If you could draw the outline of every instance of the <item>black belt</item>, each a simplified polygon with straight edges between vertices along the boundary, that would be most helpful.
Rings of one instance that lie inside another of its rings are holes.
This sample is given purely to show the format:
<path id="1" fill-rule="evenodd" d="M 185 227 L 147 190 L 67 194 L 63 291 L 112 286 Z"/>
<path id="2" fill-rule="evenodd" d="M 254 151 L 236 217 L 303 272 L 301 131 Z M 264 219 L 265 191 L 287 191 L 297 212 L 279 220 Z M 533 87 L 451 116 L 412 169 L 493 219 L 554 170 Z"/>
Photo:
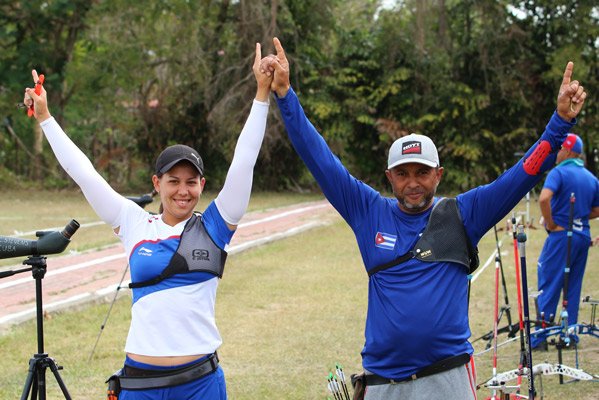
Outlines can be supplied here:
<path id="1" fill-rule="evenodd" d="M 367 373 L 364 378 L 366 386 L 380 385 L 385 384 L 394 384 L 409 381 L 447 371 L 464 365 L 470 361 L 471 357 L 470 355 L 465 353 L 445 359 L 428 366 L 414 374 L 406 378 L 399 380 L 385 378 L 375 374 L 371 374 Z"/>
<path id="2" fill-rule="evenodd" d="M 189 366 L 172 370 L 153 370 L 141 369 L 125 365 L 123 371 L 124 375 L 118 376 L 121 389 L 129 390 L 152 389 L 168 387 L 179 385 L 201 378 L 215 371 L 218 367 L 218 357 L 215 353 L 208 356 L 208 358 L 197 363 Z"/>

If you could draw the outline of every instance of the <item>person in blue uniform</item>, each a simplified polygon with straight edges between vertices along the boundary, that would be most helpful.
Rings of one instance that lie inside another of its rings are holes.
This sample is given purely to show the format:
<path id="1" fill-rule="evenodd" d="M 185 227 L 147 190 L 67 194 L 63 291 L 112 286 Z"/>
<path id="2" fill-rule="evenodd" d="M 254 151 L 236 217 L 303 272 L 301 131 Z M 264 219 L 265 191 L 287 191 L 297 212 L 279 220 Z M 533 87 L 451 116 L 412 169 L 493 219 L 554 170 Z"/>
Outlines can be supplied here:
<path id="1" fill-rule="evenodd" d="M 224 184 L 214 201 L 199 215 L 194 212 L 206 183 L 202 158 L 196 150 L 184 144 L 172 145 L 163 150 L 157 158 L 152 183 L 161 200 L 159 215 L 152 215 L 111 188 L 80 149 L 73 143 L 49 112 L 45 89 L 38 97 L 32 88 L 26 89 L 25 104 L 34 106 L 34 112 L 54 153 L 62 167 L 79 186 L 89 203 L 101 219 L 111 226 L 124 245 L 131 271 L 132 302 L 131 323 L 125 347 L 126 356 L 123 368 L 110 379 L 109 393 L 122 400 L 157 399 L 206 400 L 223 400 L 227 398 L 225 378 L 216 353 L 222 342 L 215 320 L 215 304 L 217 287 L 223 272 L 227 246 L 248 206 L 252 184 L 254 167 L 264 136 L 269 106 L 270 86 L 272 78 L 259 71 L 261 46 L 257 43 L 253 69 L 257 85 L 256 93 L 249 116 L 240 134 Z M 38 81 L 37 71 L 32 71 L 34 82 Z"/>
<path id="2" fill-rule="evenodd" d="M 293 146 L 316 180 L 328 200 L 346 221 L 354 232 L 368 277 L 368 304 L 362 362 L 366 375 L 365 400 L 420 399 L 464 400 L 476 398 L 476 383 L 468 318 L 468 275 L 477 258 L 474 249 L 482 236 L 495 224 L 502 219 L 539 180 L 541 172 L 553 165 L 557 151 L 574 123 L 586 97 L 584 88 L 572 79 L 573 63 L 567 64 L 557 99 L 557 109 L 551 117 L 543 134 L 520 161 L 492 183 L 475 188 L 452 199 L 439 199 L 435 194 L 444 172 L 434 142 L 424 135 L 412 134 L 399 139 L 391 146 L 385 173 L 395 196 L 388 198 L 350 174 L 307 118 L 289 81 L 289 65 L 280 41 L 274 38 L 276 53 L 262 59 L 262 69 L 274 76 L 271 88 L 275 93 L 280 111 Z"/>
<path id="3" fill-rule="evenodd" d="M 558 302 L 563 291 L 565 270 L 567 259 L 569 215 L 571 194 L 574 194 L 573 222 L 571 240 L 567 295 L 567 322 L 569 326 L 577 324 L 582 285 L 591 238 L 589 219 L 599 217 L 599 180 L 584 166 L 582 138 L 570 132 L 557 155 L 557 166 L 548 173 L 539 197 L 539 204 L 548 235 L 544 243 L 537 266 L 539 296 L 538 301 L 540 318 L 547 322 L 555 322 L 560 320 L 560 316 L 556 314 Z M 544 346 L 545 334 L 532 335 L 532 347 Z M 578 337 L 574 334 L 572 338 L 578 342 Z"/>

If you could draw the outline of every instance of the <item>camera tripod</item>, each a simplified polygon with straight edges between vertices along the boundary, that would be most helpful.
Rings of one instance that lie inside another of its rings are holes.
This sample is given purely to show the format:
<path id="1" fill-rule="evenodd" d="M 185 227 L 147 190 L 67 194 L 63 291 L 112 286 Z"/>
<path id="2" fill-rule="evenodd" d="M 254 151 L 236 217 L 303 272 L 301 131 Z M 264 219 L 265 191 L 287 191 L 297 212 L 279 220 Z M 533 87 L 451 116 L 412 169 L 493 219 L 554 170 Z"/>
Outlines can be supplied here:
<path id="1" fill-rule="evenodd" d="M 73 218 L 62 231 L 39 231 L 35 233 L 39 240 L 27 240 L 0 236 L 0 258 L 7 258 L 25 255 L 30 256 L 22 263 L 31 267 L 18 270 L 12 270 L 0 272 L 0 278 L 11 276 L 23 272 L 31 271 L 36 283 L 36 318 L 38 351 L 29 362 L 29 371 L 20 400 L 26 400 L 31 392 L 31 400 L 37 398 L 41 400 L 46 400 L 46 383 L 45 374 L 48 367 L 53 373 L 63 394 L 67 400 L 71 399 L 67 389 L 58 372 L 61 368 L 44 351 L 42 292 L 42 280 L 47 270 L 46 259 L 42 254 L 55 254 L 64 251 L 68 245 L 71 237 L 81 225 Z"/>
<path id="2" fill-rule="evenodd" d="M 42 292 L 42 281 L 47 269 L 46 260 L 46 256 L 30 256 L 22 263 L 32 267 L 13 271 L 7 271 L 0 274 L 0 278 L 15 275 L 13 274 L 24 272 L 31 271 L 36 284 L 36 300 L 37 340 L 38 350 L 29 361 L 29 368 L 28 373 L 21 397 L 21 400 L 26 400 L 31 392 L 31 400 L 37 399 L 42 400 L 46 400 L 46 369 L 50 368 L 66 400 L 72 399 L 58 371 L 63 368 L 57 365 L 54 359 L 50 358 L 48 354 L 44 352 L 43 321 Z"/>

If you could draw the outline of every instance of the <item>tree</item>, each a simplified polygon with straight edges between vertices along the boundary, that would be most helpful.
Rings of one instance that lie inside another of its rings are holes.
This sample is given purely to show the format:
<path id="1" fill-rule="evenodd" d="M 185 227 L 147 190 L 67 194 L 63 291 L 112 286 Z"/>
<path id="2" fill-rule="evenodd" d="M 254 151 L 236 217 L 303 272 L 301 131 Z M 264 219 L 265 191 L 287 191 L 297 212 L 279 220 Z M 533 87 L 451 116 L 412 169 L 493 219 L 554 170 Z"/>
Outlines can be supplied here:
<path id="1" fill-rule="evenodd" d="M 21 102 L 24 86 L 32 86 L 30 70 L 34 68 L 47 76 L 46 85 L 51 88 L 50 101 L 57 112 L 59 122 L 64 109 L 72 94 L 71 88 L 64 85 L 65 81 L 66 68 L 72 58 L 77 40 L 85 29 L 85 16 L 96 1 L 80 0 L 57 0 L 41 2 L 18 2 L 2 0 L 0 4 L 0 45 L 3 50 L 0 60 L 0 83 L 0 109 L 3 115 L 12 120 L 16 130 L 20 132 L 27 132 L 30 124 L 26 123 L 21 111 L 15 109 L 15 99 L 20 97 Z M 28 169 L 29 176 L 38 180 L 42 180 L 42 150 L 43 136 L 40 129 L 35 129 L 35 134 L 30 140 L 33 151 L 32 169 Z M 45 167 L 44 171 L 48 173 L 51 169 Z"/>
<path id="2" fill-rule="evenodd" d="M 262 42 L 264 55 L 270 51 L 272 36 L 281 38 L 292 64 L 292 85 L 301 98 L 308 115 L 352 173 L 371 184 L 383 187 L 386 152 L 393 140 L 411 132 L 427 134 L 436 141 L 446 173 L 443 191 L 463 190 L 491 180 L 515 161 L 514 153 L 527 149 L 538 137 L 555 106 L 556 88 L 567 60 L 574 60 L 576 77 L 591 89 L 599 80 L 597 42 L 599 31 L 597 7 L 589 0 L 564 1 L 544 0 L 402 0 L 390 8 L 381 8 L 381 0 L 231 0 L 209 1 L 164 0 L 151 2 L 59 0 L 36 3 L 0 1 L 0 61 L 0 109 L 8 131 L 0 137 L 0 165 L 8 176 L 12 171 L 32 177 L 41 169 L 59 179 L 52 157 L 41 151 L 41 133 L 33 134 L 34 125 L 15 107 L 34 67 L 46 74 L 51 110 L 77 144 L 91 157 L 99 171 L 115 186 L 147 188 L 155 157 L 162 148 L 173 143 L 186 143 L 199 149 L 206 162 L 209 188 L 221 187 L 238 135 L 247 116 L 255 89 L 251 66 L 255 41 Z M 273 107 L 256 173 L 256 187 L 302 190 L 314 183 L 288 141 L 277 108 Z M 585 141 L 590 170 L 596 169 L 593 152 L 597 147 L 597 105 L 589 100 L 576 129 Z M 41 163 L 37 170 L 24 161 L 32 158 Z"/>

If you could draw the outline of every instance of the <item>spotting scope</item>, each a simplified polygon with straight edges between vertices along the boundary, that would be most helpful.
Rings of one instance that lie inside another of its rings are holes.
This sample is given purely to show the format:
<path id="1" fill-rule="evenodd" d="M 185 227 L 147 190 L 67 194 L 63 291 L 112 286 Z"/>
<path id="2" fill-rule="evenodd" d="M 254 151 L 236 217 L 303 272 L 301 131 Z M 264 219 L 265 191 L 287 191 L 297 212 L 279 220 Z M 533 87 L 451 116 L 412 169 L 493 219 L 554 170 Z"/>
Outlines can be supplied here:
<path id="1" fill-rule="evenodd" d="M 39 240 L 30 240 L 0 236 L 0 259 L 32 255 L 36 256 L 60 253 L 64 251 L 70 242 L 70 238 L 81 225 L 73 218 L 65 227 L 62 231 L 39 231 L 35 233 Z"/>

